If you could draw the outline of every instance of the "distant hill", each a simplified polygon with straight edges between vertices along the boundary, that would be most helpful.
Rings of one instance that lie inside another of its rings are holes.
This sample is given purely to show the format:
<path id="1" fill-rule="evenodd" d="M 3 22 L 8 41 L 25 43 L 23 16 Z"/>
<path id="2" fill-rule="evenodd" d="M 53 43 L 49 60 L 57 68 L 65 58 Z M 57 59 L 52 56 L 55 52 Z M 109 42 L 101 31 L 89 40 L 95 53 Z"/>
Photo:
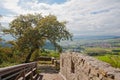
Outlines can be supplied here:
<path id="1" fill-rule="evenodd" d="M 111 39 L 120 38 L 120 36 L 75 36 L 74 35 L 73 40 L 81 40 L 82 39 L 91 40 L 98 39 L 96 40 L 103 39 Z"/>
<path id="2" fill-rule="evenodd" d="M 49 42 L 47 42 L 46 41 L 45 46 L 43 46 L 44 49 L 48 49 L 53 50 L 55 49 L 54 45 Z M 5 42 L 5 41 L 1 41 L 3 42 L 0 42 L 0 46 L 5 47 L 12 47 L 12 45 Z"/>
<path id="3" fill-rule="evenodd" d="M 54 50 L 55 49 L 54 45 L 49 42 L 46 42 L 45 46 L 42 48 L 47 49 Z"/>
<path id="4" fill-rule="evenodd" d="M 120 36 L 74 36 L 72 41 L 62 41 L 60 44 L 61 46 L 65 48 L 68 47 L 78 47 L 82 45 L 89 45 L 93 44 L 91 45 L 96 44 L 97 45 L 98 44 L 102 44 L 106 43 L 106 45 L 109 41 L 109 43 L 112 42 L 110 43 L 115 42 L 119 42 L 120 38 Z"/>
<path id="5" fill-rule="evenodd" d="M 7 44 L 7 43 L 3 41 L 4 42 L 0 42 L 0 46 L 5 47 L 12 47 L 12 45 L 11 44 Z"/>
<path id="6" fill-rule="evenodd" d="M 120 38 L 120 36 L 108 36 L 110 35 L 102 36 L 82 36 L 74 35 L 73 38 L 73 40 L 76 40 L 87 39 L 91 40 L 92 38 L 92 40 L 97 39 L 111 39 Z M 13 40 L 15 39 L 10 35 L 0 35 L 0 37 L 6 40 L 6 41 Z"/>

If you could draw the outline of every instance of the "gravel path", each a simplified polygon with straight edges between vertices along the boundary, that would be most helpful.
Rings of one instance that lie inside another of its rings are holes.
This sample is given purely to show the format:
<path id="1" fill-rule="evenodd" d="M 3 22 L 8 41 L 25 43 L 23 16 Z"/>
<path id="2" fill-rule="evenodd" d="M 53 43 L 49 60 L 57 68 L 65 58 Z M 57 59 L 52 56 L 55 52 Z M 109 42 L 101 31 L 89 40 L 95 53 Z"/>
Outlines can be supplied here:
<path id="1" fill-rule="evenodd" d="M 63 79 L 59 74 L 58 72 L 53 65 L 40 65 L 39 64 L 38 69 L 40 69 L 41 74 L 40 72 L 40 78 L 37 80 L 63 80 Z"/>

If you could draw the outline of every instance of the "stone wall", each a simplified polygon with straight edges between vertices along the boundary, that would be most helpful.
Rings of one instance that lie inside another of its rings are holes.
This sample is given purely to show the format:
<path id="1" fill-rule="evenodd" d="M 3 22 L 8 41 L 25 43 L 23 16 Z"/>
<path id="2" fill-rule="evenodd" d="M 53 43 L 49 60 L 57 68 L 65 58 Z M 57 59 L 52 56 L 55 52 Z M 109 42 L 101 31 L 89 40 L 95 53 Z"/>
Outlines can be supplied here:
<path id="1" fill-rule="evenodd" d="M 73 52 L 71 53 L 63 53 L 61 54 L 60 63 L 60 74 L 65 78 L 63 79 L 70 80 L 120 80 L 120 69 L 117 69 L 110 66 L 110 64 L 103 62 L 89 56 L 78 53 L 73 53 Z"/>

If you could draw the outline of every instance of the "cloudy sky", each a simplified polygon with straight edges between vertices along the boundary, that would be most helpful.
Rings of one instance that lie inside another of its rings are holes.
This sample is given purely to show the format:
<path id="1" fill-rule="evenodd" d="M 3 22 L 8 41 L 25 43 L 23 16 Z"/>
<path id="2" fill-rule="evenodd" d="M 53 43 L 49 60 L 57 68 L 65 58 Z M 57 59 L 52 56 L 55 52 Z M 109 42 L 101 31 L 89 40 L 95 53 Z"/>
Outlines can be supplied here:
<path id="1" fill-rule="evenodd" d="M 42 15 L 47 15 L 51 13 L 52 14 L 56 15 L 60 21 L 66 20 L 68 22 L 67 25 L 66 25 L 70 32 L 71 32 L 75 35 L 91 35 L 89 36 L 98 35 L 114 35 L 119 36 L 120 34 L 120 0 L 0 0 L 0 14 L 3 16 L 1 20 L 0 21 L 4 26 L 8 26 L 6 25 L 16 17 L 13 16 L 16 16 L 20 14 L 35 13 L 42 13 Z"/>

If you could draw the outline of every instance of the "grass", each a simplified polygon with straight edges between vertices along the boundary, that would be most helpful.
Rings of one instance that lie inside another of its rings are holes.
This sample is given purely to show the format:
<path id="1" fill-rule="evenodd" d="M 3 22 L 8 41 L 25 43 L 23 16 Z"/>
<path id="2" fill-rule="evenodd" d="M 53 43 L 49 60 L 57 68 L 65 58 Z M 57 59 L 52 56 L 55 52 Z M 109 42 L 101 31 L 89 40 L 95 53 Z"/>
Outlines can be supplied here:
<path id="1" fill-rule="evenodd" d="M 119 68 L 120 68 L 120 51 L 119 53 L 120 49 L 118 48 L 103 48 L 95 47 L 97 48 L 93 47 L 95 48 L 86 48 L 86 53 L 91 56 L 93 56 L 102 61 L 109 63 L 112 67 Z"/>
<path id="2" fill-rule="evenodd" d="M 105 55 L 103 56 L 96 56 L 96 58 L 100 60 L 108 63 L 112 65 L 111 66 L 115 67 L 116 68 L 120 68 L 120 55 Z"/>

